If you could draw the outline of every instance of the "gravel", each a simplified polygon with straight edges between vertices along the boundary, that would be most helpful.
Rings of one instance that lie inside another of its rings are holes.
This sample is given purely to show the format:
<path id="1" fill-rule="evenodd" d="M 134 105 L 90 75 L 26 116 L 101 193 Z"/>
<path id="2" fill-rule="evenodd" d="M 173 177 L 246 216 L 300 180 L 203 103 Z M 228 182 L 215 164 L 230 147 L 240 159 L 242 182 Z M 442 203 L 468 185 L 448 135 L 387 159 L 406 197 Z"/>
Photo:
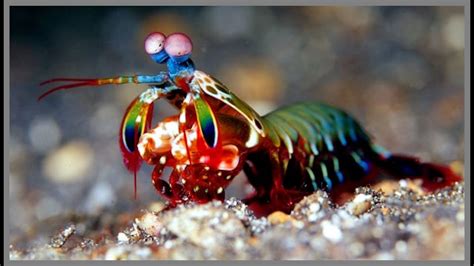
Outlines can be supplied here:
<path id="1" fill-rule="evenodd" d="M 462 183 L 428 194 L 402 180 L 393 191 L 387 192 L 367 187 L 361 187 L 356 190 L 351 200 L 340 206 L 332 203 L 326 192 L 318 191 L 300 201 L 290 214 L 275 212 L 266 217 L 257 218 L 247 206 L 235 197 L 221 202 L 215 201 L 204 204 L 186 204 L 173 209 L 159 208 L 155 211 L 146 210 L 132 214 L 103 215 L 95 217 L 58 218 L 55 224 L 63 224 L 55 233 L 41 240 L 40 234 L 32 234 L 24 239 L 29 245 L 22 244 L 18 241 L 10 246 L 10 260 L 23 260 L 51 259 L 58 260 L 72 259 L 127 260 L 214 260 L 233 260 L 264 259 L 279 260 L 300 259 L 309 260 L 332 259 L 360 259 L 391 260 L 395 259 L 426 260 L 440 259 L 451 260 L 464 259 L 464 188 Z"/>

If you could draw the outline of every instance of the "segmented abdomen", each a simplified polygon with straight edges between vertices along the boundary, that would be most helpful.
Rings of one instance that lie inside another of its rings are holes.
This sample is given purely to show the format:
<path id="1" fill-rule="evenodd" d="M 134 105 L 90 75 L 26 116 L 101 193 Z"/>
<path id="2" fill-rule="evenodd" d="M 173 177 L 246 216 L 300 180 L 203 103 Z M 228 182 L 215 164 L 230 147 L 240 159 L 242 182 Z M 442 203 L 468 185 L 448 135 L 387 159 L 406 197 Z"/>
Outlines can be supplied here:
<path id="1" fill-rule="evenodd" d="M 347 178 L 354 179 L 365 177 L 372 166 L 371 159 L 376 154 L 368 136 L 359 124 L 352 118 L 344 112 L 328 105 L 320 103 L 301 103 L 282 108 L 268 114 L 263 118 L 268 126 L 267 130 L 273 130 L 278 136 L 281 141 L 279 148 L 279 156 L 284 178 L 284 187 L 307 191 L 313 191 L 320 188 L 330 189 L 336 185 L 344 182 Z"/>

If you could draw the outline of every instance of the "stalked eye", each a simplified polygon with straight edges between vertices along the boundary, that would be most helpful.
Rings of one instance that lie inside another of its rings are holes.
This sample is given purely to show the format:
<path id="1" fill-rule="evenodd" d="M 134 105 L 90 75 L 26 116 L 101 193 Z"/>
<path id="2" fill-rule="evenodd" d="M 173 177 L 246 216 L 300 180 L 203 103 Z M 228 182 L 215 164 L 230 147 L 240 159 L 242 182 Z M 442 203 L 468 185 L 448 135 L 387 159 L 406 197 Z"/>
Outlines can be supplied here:
<path id="1" fill-rule="evenodd" d="M 146 37 L 145 42 L 145 50 L 147 54 L 151 55 L 156 54 L 162 51 L 164 46 L 164 44 L 166 37 L 163 33 L 157 32 L 153 32 Z"/>
<path id="2" fill-rule="evenodd" d="M 182 33 L 173 33 L 166 38 L 164 46 L 166 52 L 170 57 L 177 58 L 187 58 L 191 55 L 192 49 L 192 43 L 190 38 L 186 35 Z"/>

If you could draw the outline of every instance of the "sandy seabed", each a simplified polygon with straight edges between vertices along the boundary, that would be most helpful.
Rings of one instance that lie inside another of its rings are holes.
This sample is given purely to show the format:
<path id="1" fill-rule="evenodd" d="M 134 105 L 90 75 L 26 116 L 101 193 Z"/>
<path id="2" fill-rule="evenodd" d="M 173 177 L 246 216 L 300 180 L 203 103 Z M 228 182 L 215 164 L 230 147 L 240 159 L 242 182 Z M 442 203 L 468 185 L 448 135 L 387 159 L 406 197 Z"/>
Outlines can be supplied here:
<path id="1" fill-rule="evenodd" d="M 234 198 L 220 202 L 216 201 L 200 205 L 188 204 L 164 211 L 165 204 L 154 204 L 154 211 L 142 210 L 137 213 L 105 214 L 93 217 L 86 217 L 75 215 L 61 217 L 46 223 L 53 229 L 49 235 L 39 237 L 33 230 L 10 246 L 10 260 L 151 260 L 199 260 L 203 259 L 236 260 L 258 259 L 271 260 L 301 259 L 306 260 L 333 259 L 343 260 L 358 259 L 381 260 L 464 260 L 464 183 L 458 184 L 426 195 L 413 181 L 402 180 L 398 182 L 387 182 L 373 188 L 361 187 L 356 190 L 351 200 L 340 206 L 333 205 L 325 192 L 318 191 L 299 202 L 290 215 L 275 211 L 267 217 L 257 218 L 244 203 Z"/>

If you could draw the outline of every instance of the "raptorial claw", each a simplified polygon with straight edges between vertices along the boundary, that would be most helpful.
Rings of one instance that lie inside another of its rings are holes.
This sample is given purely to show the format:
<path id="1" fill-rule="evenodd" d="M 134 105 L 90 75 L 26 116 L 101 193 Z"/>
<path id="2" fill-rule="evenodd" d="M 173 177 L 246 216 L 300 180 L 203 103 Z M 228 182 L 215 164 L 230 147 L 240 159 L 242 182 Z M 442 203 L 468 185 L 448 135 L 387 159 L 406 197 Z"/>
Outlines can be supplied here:
<path id="1" fill-rule="evenodd" d="M 201 133 L 204 138 L 207 145 L 211 148 L 215 148 L 218 142 L 218 134 L 219 136 L 218 130 L 217 123 L 214 112 L 213 112 L 208 103 L 197 94 L 193 95 L 194 101 L 194 105 L 199 128 Z"/>

